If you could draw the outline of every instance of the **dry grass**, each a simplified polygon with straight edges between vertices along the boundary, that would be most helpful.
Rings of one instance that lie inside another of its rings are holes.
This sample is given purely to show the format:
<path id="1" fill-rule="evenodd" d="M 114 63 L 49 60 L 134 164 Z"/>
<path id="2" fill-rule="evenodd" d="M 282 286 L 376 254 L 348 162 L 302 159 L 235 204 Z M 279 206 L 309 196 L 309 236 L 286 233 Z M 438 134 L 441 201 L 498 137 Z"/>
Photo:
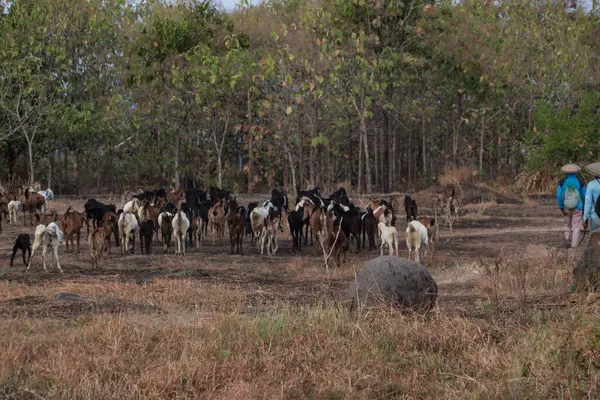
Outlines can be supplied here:
<path id="1" fill-rule="evenodd" d="M 487 294 L 490 304 L 497 308 L 509 308 L 517 302 L 520 307 L 526 309 L 530 302 L 535 302 L 542 298 L 553 298 L 569 294 L 569 287 L 565 284 L 571 280 L 572 270 L 575 260 L 572 253 L 560 252 L 555 249 L 531 245 L 525 248 L 512 247 L 502 249 L 499 256 L 491 259 L 481 260 L 475 268 L 483 277 L 483 291 Z"/>
<path id="2" fill-rule="evenodd" d="M 246 305 L 256 293 L 229 285 L 209 284 L 189 279 L 158 279 L 143 285 L 90 278 L 86 283 L 55 282 L 39 285 L 10 282 L 0 282 L 0 304 L 15 298 L 38 298 L 50 303 L 65 303 L 50 299 L 60 292 L 76 290 L 100 302 L 117 297 L 129 303 L 147 306 L 149 311 L 91 312 L 70 318 L 13 316 L 0 321 L 2 360 L 0 364 L 0 398 L 82 399 L 87 398 L 120 399 L 265 398 L 461 398 L 584 397 L 598 389 L 600 325 L 592 313 L 600 310 L 595 294 L 585 300 L 564 294 L 568 260 L 552 253 L 546 261 L 537 258 L 521 264 L 516 257 L 505 256 L 483 266 L 482 286 L 489 300 L 484 302 L 461 301 L 461 313 L 441 299 L 440 308 L 426 315 L 409 315 L 388 309 L 373 310 L 359 317 L 349 315 L 332 300 L 323 299 L 323 304 L 297 309 L 283 302 L 248 313 Z M 567 301 L 566 305 L 547 307 L 547 295 Z M 523 278 L 526 283 L 526 302 L 521 301 Z M 298 276 L 311 267 L 296 265 Z"/>
<path id="3" fill-rule="evenodd" d="M 453 167 L 451 166 L 447 168 L 446 172 L 438 177 L 438 180 L 441 185 L 453 185 L 470 182 L 469 183 L 476 181 L 478 177 L 478 170 L 464 166 L 460 167 Z"/>
<path id="4" fill-rule="evenodd" d="M 532 173 L 523 172 L 517 176 L 516 181 L 513 186 L 513 191 L 516 193 L 520 193 L 525 195 L 542 194 L 551 194 L 556 190 L 557 176 L 542 170 Z"/>

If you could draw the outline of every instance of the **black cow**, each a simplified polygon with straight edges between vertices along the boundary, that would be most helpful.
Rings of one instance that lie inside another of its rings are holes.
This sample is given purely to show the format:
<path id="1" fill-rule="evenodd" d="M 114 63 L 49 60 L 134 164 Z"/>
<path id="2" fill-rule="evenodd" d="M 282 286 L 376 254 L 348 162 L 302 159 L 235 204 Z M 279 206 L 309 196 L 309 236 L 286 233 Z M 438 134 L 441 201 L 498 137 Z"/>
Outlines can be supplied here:
<path id="1" fill-rule="evenodd" d="M 341 224 L 342 230 L 348 239 L 353 238 L 356 242 L 357 247 L 356 248 L 357 253 L 360 252 L 361 244 L 361 240 L 362 222 L 359 209 L 352 205 L 348 206 L 342 205 L 332 201 L 327 211 L 334 213 L 337 220 L 342 219 Z"/>
<path id="2" fill-rule="evenodd" d="M 154 203 L 159 199 L 164 198 L 166 198 L 167 194 L 165 188 L 161 188 L 157 190 L 146 190 L 140 193 L 133 196 L 133 198 L 136 198 L 141 201 L 145 200 Z"/>
<path id="3" fill-rule="evenodd" d="M 154 221 L 151 219 L 143 221 L 140 225 L 139 230 L 140 244 L 140 248 L 141 254 L 150 254 L 151 248 L 151 244 L 155 226 L 154 225 Z"/>
<path id="4" fill-rule="evenodd" d="M 229 199 L 232 194 L 232 192 L 217 187 L 211 186 L 209 189 L 211 203 L 211 207 L 213 205 L 218 201 L 224 199 Z"/>
<path id="5" fill-rule="evenodd" d="M 303 217 L 304 211 L 302 206 L 297 211 L 295 210 L 291 211 L 288 215 L 288 222 L 290 230 L 293 240 L 293 251 L 301 251 L 302 247 L 302 229 L 304 224 Z"/>
<path id="6" fill-rule="evenodd" d="M 370 251 L 376 248 L 375 241 L 375 237 L 377 233 L 378 227 L 377 228 L 378 222 L 374 216 L 372 210 L 368 210 L 361 216 L 362 224 L 362 232 L 363 250 L 366 244 L 366 238 L 369 242 L 369 251 Z M 365 235 L 367 236 L 365 239 Z"/>
<path id="7" fill-rule="evenodd" d="M 418 209 L 417 202 L 408 195 L 406 195 L 404 199 L 404 206 L 406 213 L 407 223 L 408 223 L 413 220 L 417 220 L 418 218 Z"/>
<path id="8" fill-rule="evenodd" d="M 203 191 L 193 188 L 187 188 L 185 194 L 185 199 L 186 203 L 188 203 L 190 207 L 194 209 L 198 209 L 201 203 L 207 200 L 207 193 Z"/>
<path id="9" fill-rule="evenodd" d="M 204 201 L 200 203 L 197 212 L 198 210 L 198 217 L 203 220 L 204 224 L 204 237 L 208 236 L 207 235 L 208 227 L 208 217 L 211 206 L 211 201 L 209 200 L 204 200 Z"/>
<path id="10" fill-rule="evenodd" d="M 315 204 L 320 204 L 322 196 L 321 197 L 320 187 L 316 187 L 310 190 L 302 190 L 297 189 L 297 194 L 296 203 L 300 202 L 301 197 L 306 197 L 310 199 Z"/>
<path id="11" fill-rule="evenodd" d="M 341 204 L 345 206 L 350 206 L 350 201 L 346 191 L 345 188 L 340 188 L 335 192 L 330 195 L 329 198 L 333 201 L 339 204 Z"/>
<path id="12" fill-rule="evenodd" d="M 283 210 L 287 213 L 289 212 L 288 203 L 288 198 L 284 191 L 282 190 L 277 189 L 273 189 L 271 193 L 271 202 L 273 206 L 279 208 L 277 209 Z"/>
<path id="13" fill-rule="evenodd" d="M 116 212 L 116 207 L 114 204 L 110 204 L 106 205 L 94 199 L 88 199 L 84 205 L 84 209 L 85 215 L 88 221 L 92 221 L 93 226 L 94 230 L 102 222 L 104 215 L 107 211 Z M 89 224 L 88 226 L 88 235 L 89 233 Z"/>
<path id="14" fill-rule="evenodd" d="M 163 212 L 165 211 L 170 213 L 174 215 L 175 214 L 177 213 L 177 208 L 174 204 L 169 202 L 163 206 L 161 212 Z"/>
<path id="15" fill-rule="evenodd" d="M 31 256 L 31 247 L 30 236 L 27 234 L 19 234 L 16 239 L 13 248 L 10 264 L 10 266 L 13 266 L 13 263 L 16 252 L 20 249 L 22 250 L 22 254 L 23 260 L 24 265 L 27 265 Z M 28 251 L 28 257 L 26 262 L 25 255 Z"/>

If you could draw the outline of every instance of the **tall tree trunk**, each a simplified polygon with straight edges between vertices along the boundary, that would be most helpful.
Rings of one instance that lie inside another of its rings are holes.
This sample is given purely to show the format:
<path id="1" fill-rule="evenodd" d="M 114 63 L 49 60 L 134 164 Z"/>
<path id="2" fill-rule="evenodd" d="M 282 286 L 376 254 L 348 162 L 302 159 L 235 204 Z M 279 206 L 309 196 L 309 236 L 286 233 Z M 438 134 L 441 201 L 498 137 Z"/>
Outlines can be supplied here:
<path id="1" fill-rule="evenodd" d="M 317 104 L 315 104 L 315 116 L 314 121 L 310 116 L 310 114 L 306 113 L 310 123 L 310 137 L 311 139 L 309 149 L 309 166 L 308 164 L 309 172 L 309 185 L 312 189 L 315 185 L 315 171 L 316 167 L 315 160 L 315 154 L 316 148 L 312 145 L 312 141 L 316 136 L 317 128 L 316 124 L 318 121 L 319 114 L 319 110 Z"/>
<path id="2" fill-rule="evenodd" d="M 384 164 L 388 173 L 387 192 L 394 192 L 394 181 L 395 177 L 394 174 L 395 168 L 394 168 L 393 145 L 393 129 L 392 118 L 388 115 L 387 127 L 386 128 L 387 133 L 386 146 L 386 163 Z"/>
<path id="3" fill-rule="evenodd" d="M 30 188 L 33 184 L 34 180 L 34 175 L 33 156 L 32 141 L 27 135 L 23 135 L 27 138 L 26 139 L 28 147 L 28 158 L 29 178 L 29 184 Z"/>
<path id="4" fill-rule="evenodd" d="M 101 173 L 102 170 L 101 165 L 101 161 L 99 158 L 97 162 L 98 163 L 97 168 L 97 178 L 96 193 L 100 193 L 101 179 L 102 174 Z"/>
<path id="5" fill-rule="evenodd" d="M 423 171 L 423 175 L 425 179 L 427 176 L 427 148 L 426 131 L 426 127 L 425 114 L 423 111 L 422 120 L 422 149 Z"/>
<path id="6" fill-rule="evenodd" d="M 390 172 L 386 173 L 385 168 L 384 160 L 386 153 L 385 149 L 387 140 L 385 128 L 379 130 L 380 134 L 378 142 L 379 162 L 379 189 L 383 192 L 389 192 L 387 189 L 387 176 Z"/>
<path id="7" fill-rule="evenodd" d="M 299 127 L 298 131 L 300 135 L 299 154 L 299 167 L 298 182 L 303 182 L 305 174 L 304 151 L 304 140 L 305 130 L 303 120 L 303 116 L 301 116 L 298 121 Z"/>
<path id="8" fill-rule="evenodd" d="M 412 154 L 413 150 L 412 145 L 412 129 L 409 129 L 409 137 L 407 153 L 408 165 L 408 185 L 410 189 L 412 187 L 413 179 L 412 173 L 413 169 L 413 161 L 412 163 L 413 158 Z"/>
<path id="9" fill-rule="evenodd" d="M 363 138 L 362 134 L 359 134 L 359 155 L 358 153 L 359 161 L 358 170 L 357 185 L 358 189 L 357 189 L 359 196 L 362 192 L 362 183 L 363 159 L 362 155 L 363 151 L 362 148 L 363 150 L 362 142 Z"/>
<path id="10" fill-rule="evenodd" d="M 76 194 L 80 194 L 81 192 L 81 188 L 80 184 L 81 182 L 79 169 L 81 164 L 80 161 L 80 155 L 79 151 L 75 151 L 75 157 L 74 174 L 76 186 Z"/>
<path id="11" fill-rule="evenodd" d="M 53 154 L 52 151 L 48 157 L 48 177 L 47 188 L 51 188 L 52 186 L 52 175 L 53 165 L 52 161 L 53 157 Z"/>
<path id="12" fill-rule="evenodd" d="M 398 181 L 399 171 L 398 167 L 397 144 L 397 136 L 398 134 L 394 128 L 391 133 L 392 139 L 391 154 L 391 158 L 392 162 L 391 163 L 393 179 L 392 184 L 394 186 L 396 185 Z"/>
<path id="13" fill-rule="evenodd" d="M 222 155 L 221 148 L 218 152 L 217 156 L 218 170 L 218 182 L 217 184 L 219 188 L 223 188 L 222 179 Z"/>
<path id="14" fill-rule="evenodd" d="M 179 133 L 177 133 L 176 138 L 174 153 L 174 187 L 176 190 L 179 189 L 180 183 L 179 162 L 180 144 L 180 140 Z"/>
<path id="15" fill-rule="evenodd" d="M 63 169 L 62 167 L 63 173 L 63 181 L 62 179 L 63 185 L 63 191 L 68 188 L 68 175 L 69 177 L 68 170 L 68 153 L 67 155 L 68 150 L 69 149 L 65 148 L 63 154 Z"/>
<path id="16" fill-rule="evenodd" d="M 480 175 L 482 174 L 483 164 L 484 147 L 485 125 L 485 114 L 482 114 L 482 123 L 480 135 L 479 152 L 479 159 L 478 170 Z"/>
<path id="17" fill-rule="evenodd" d="M 252 121 L 252 112 L 251 93 L 248 89 L 247 96 L 247 123 L 248 145 L 248 166 L 247 170 L 248 182 L 248 186 L 247 190 L 248 194 L 252 194 L 253 176 L 253 144 Z"/>
<path id="18" fill-rule="evenodd" d="M 230 117 L 228 114 L 227 116 L 220 143 L 219 142 L 217 136 L 217 128 L 213 132 L 213 136 L 215 148 L 217 154 L 218 182 L 218 187 L 223 189 L 222 182 L 222 154 L 225 140 L 226 140 L 228 125 Z"/>
<path id="19" fill-rule="evenodd" d="M 361 133 L 363 136 L 364 154 L 365 158 L 366 188 L 367 193 L 372 193 L 371 171 L 370 164 L 369 153 L 369 149 L 367 137 L 366 124 L 364 118 L 361 118 Z"/>
<path id="20" fill-rule="evenodd" d="M 458 100 L 458 124 L 455 129 L 453 133 L 452 144 L 452 161 L 454 166 L 458 165 L 457 164 L 457 160 L 460 138 L 462 137 L 463 127 L 464 104 L 463 103 L 463 95 L 459 93 Z"/>
<path id="21" fill-rule="evenodd" d="M 373 152 L 375 157 L 375 186 L 380 187 L 379 176 L 379 140 L 377 133 L 376 132 L 374 136 L 373 134 L 373 143 L 375 147 L 375 148 Z"/>

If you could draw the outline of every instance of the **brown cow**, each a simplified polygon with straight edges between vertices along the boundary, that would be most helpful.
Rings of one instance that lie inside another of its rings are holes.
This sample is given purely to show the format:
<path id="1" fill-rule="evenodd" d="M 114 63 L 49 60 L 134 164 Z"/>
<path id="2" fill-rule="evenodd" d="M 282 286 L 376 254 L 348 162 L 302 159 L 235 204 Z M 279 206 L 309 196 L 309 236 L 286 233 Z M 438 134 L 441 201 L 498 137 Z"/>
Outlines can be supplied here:
<path id="1" fill-rule="evenodd" d="M 48 225 L 50 222 L 54 222 L 58 220 L 58 213 L 54 210 L 43 213 L 37 212 L 36 211 L 35 217 L 38 224 Z"/>
<path id="2" fill-rule="evenodd" d="M 100 269 L 100 262 L 102 258 L 105 242 L 106 233 L 103 227 L 99 227 L 91 232 L 88 238 L 88 245 L 92 263 L 92 268 Z M 107 224 L 106 226 L 111 226 L 111 224 Z M 109 243 L 110 246 L 110 240 Z"/>
<path id="3" fill-rule="evenodd" d="M 2 213 L 6 218 L 8 215 L 8 206 L 7 202 L 1 201 L 0 202 L 0 233 L 2 233 Z"/>
<path id="4" fill-rule="evenodd" d="M 303 202 L 304 212 L 303 220 L 309 219 L 310 228 L 311 226 L 312 236 L 318 240 L 319 245 L 315 245 L 315 250 L 318 254 L 322 249 L 321 245 L 320 247 L 321 240 L 326 240 L 323 231 L 324 225 L 323 225 L 321 216 L 326 214 L 320 207 L 315 206 L 311 200 Z"/>
<path id="5" fill-rule="evenodd" d="M 30 221 L 32 227 L 34 224 L 34 214 L 38 211 L 43 211 L 43 207 L 45 203 L 45 197 L 33 191 L 30 191 L 28 187 L 24 192 L 24 193 L 20 200 L 24 219 L 24 226 L 26 226 L 26 216 L 28 212 L 30 215 Z"/>
<path id="6" fill-rule="evenodd" d="M 167 201 L 171 203 L 177 206 L 178 206 L 180 201 L 184 200 L 184 190 L 181 188 L 177 190 L 172 190 L 167 196 Z"/>
<path id="7" fill-rule="evenodd" d="M 71 241 L 71 247 L 74 248 L 74 235 L 77 234 L 77 252 L 80 253 L 80 237 L 81 232 L 84 222 L 87 226 L 88 222 L 86 219 L 84 214 L 73 210 L 69 207 L 61 219 L 61 223 L 62 229 L 65 235 L 65 239 L 67 252 L 69 252 L 69 238 Z"/>
<path id="8" fill-rule="evenodd" d="M 110 254 L 111 244 L 110 246 L 111 235 L 114 235 L 115 241 L 115 246 L 119 246 L 118 225 L 118 218 L 116 214 L 108 210 L 103 217 L 102 227 L 105 233 L 105 240 L 106 242 L 104 246 L 104 250 L 107 250 Z"/>
<path id="9" fill-rule="evenodd" d="M 243 207 L 237 207 L 233 208 L 230 204 L 229 212 L 227 216 L 227 222 L 230 236 L 231 248 L 231 254 L 235 254 L 236 250 L 241 256 L 242 252 L 242 241 L 244 234 L 245 230 L 246 218 L 246 209 Z"/>
<path id="10" fill-rule="evenodd" d="M 209 211 L 208 220 L 209 218 L 209 227 L 211 227 L 213 234 L 213 246 L 215 243 L 215 237 L 218 236 L 221 240 L 224 236 L 225 222 L 226 222 L 224 200 L 218 200 Z"/>

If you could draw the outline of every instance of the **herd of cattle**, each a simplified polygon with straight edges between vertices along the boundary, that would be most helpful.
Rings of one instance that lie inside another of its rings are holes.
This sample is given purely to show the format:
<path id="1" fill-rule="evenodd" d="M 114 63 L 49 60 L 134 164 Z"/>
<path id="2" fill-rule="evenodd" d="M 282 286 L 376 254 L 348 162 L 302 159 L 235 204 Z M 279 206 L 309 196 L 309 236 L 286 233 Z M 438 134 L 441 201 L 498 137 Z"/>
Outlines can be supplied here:
<path id="1" fill-rule="evenodd" d="M 226 227 L 230 238 L 231 254 L 243 254 L 243 240 L 246 236 L 263 254 L 274 255 L 278 248 L 277 231 L 283 232 L 286 220 L 293 240 L 293 251 L 301 251 L 303 246 L 313 245 L 317 253 L 333 255 L 336 264 L 340 266 L 342 255 L 344 260 L 352 242 L 357 252 L 365 248 L 368 240 L 369 250 L 375 249 L 376 238 L 380 240 L 381 255 L 386 248 L 398 256 L 398 233 L 395 227 L 396 213 L 393 200 L 370 199 L 364 211 L 352 203 L 345 189 L 341 188 L 325 198 L 319 188 L 297 191 L 295 207 L 290 207 L 287 194 L 281 189 L 272 190 L 270 198 L 261 203 L 251 202 L 246 207 L 238 204 L 236 196 L 226 190 L 211 186 L 209 193 L 193 188 L 166 191 L 162 189 L 126 195 L 128 200 L 120 210 L 113 204 L 105 204 L 93 199 L 86 200 L 82 213 L 69 207 L 63 215 L 45 209 L 49 201 L 55 198 L 51 190 L 36 192 L 28 188 L 20 193 L 4 193 L 0 198 L 0 233 L 2 215 L 9 217 L 10 223 L 17 223 L 18 212 L 22 213 L 25 227 L 28 215 L 31 225 L 37 222 L 33 245 L 27 233 L 17 235 L 10 263 L 11 267 L 17 250 L 22 250 L 23 262 L 29 271 L 33 254 L 41 247 L 44 272 L 46 268 L 45 252 L 51 250 L 53 263 L 56 258 L 57 268 L 62 272 L 58 259 L 58 247 L 65 242 L 69 252 L 69 241 L 73 250 L 75 237 L 79 253 L 81 231 L 86 226 L 92 266 L 99 269 L 104 251 L 110 252 L 112 239 L 123 254 L 134 253 L 136 236 L 139 236 L 141 254 L 150 254 L 154 237 L 168 253 L 172 237 L 175 242 L 175 254 L 186 255 L 186 244 L 198 248 L 211 232 L 212 244 L 224 238 Z M 414 247 L 415 260 L 419 261 L 420 250 L 434 249 L 439 225 L 434 217 L 419 217 L 417 203 L 409 196 L 404 197 L 404 207 L 406 214 L 406 240 L 409 258 Z M 457 209 L 454 190 L 440 193 L 436 209 L 449 224 Z"/>

